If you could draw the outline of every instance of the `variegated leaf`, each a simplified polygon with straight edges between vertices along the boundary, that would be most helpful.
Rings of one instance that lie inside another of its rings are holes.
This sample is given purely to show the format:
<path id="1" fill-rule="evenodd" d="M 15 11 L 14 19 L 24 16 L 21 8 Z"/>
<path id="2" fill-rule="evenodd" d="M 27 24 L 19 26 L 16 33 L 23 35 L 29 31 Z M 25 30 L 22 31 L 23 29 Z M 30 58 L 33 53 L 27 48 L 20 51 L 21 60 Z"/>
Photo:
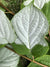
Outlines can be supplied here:
<path id="1" fill-rule="evenodd" d="M 33 47 L 37 44 L 40 44 L 44 46 L 48 45 L 44 38 L 45 35 L 47 34 L 49 26 L 46 18 L 41 11 L 34 7 L 32 6 L 34 5 L 29 5 L 31 6 L 27 6 L 20 11 L 13 17 L 12 21 L 11 21 L 13 26 L 15 30 L 17 35 L 20 39 L 27 47 L 27 48 L 31 49 Z M 16 43 L 17 43 L 17 42 L 16 41 Z"/>
<path id="2" fill-rule="evenodd" d="M 17 67 L 19 60 L 19 56 L 13 52 L 4 47 L 5 48 L 0 48 L 0 67 Z"/>
<path id="3" fill-rule="evenodd" d="M 0 44 L 5 44 L 14 42 L 16 38 L 16 36 L 13 29 L 11 24 L 9 20 L 6 15 L 5 15 L 3 11 L 0 10 Z"/>

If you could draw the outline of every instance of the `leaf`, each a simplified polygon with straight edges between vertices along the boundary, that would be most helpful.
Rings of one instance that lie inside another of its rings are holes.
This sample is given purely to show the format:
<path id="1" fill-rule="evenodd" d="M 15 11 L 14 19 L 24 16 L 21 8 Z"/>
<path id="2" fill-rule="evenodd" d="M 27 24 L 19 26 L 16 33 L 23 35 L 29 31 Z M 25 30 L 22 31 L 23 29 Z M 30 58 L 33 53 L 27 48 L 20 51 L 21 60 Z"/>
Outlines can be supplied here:
<path id="1" fill-rule="evenodd" d="M 23 2 L 24 6 L 26 6 L 30 4 L 32 2 L 34 2 L 34 0 L 27 0 Z"/>
<path id="2" fill-rule="evenodd" d="M 13 43 L 15 41 L 16 37 L 16 36 L 13 29 L 11 24 L 9 20 L 4 13 L 4 12 L 0 10 L 0 44 L 4 44 L 2 45 L 9 43 Z"/>
<path id="3" fill-rule="evenodd" d="M 13 26 L 15 30 L 17 35 L 19 38 L 27 47 L 29 49 L 33 48 L 36 44 L 40 44 L 44 46 L 47 46 L 49 44 L 45 41 L 44 37 L 47 33 L 49 28 L 48 21 L 47 20 L 41 11 L 34 7 L 32 6 L 34 5 L 29 5 L 31 6 L 27 6 L 20 11 L 15 15 L 11 21 Z"/>
<path id="4" fill-rule="evenodd" d="M 19 56 L 13 52 L 4 47 L 5 48 L 0 48 L 0 67 L 16 67 L 18 64 L 19 60 Z"/>
<path id="5" fill-rule="evenodd" d="M 46 3 L 42 9 L 42 10 L 46 17 L 50 25 L 50 2 L 49 2 L 47 3 Z"/>
<path id="6" fill-rule="evenodd" d="M 29 59 L 33 60 L 33 56 L 31 52 L 26 55 Z"/>
<path id="7" fill-rule="evenodd" d="M 34 4 L 37 8 L 41 9 L 44 5 L 45 4 L 45 0 L 34 0 Z"/>
<path id="8" fill-rule="evenodd" d="M 35 58 L 46 54 L 48 52 L 49 48 L 50 47 L 45 47 L 41 45 L 36 45 L 36 47 L 35 45 L 33 49 L 32 47 L 32 54 Z"/>
<path id="9" fill-rule="evenodd" d="M 47 4 L 50 0 L 34 0 L 34 4 L 37 8 L 42 9 L 45 4 L 46 2 Z"/>
<path id="10" fill-rule="evenodd" d="M 18 37 L 15 42 L 17 44 L 13 45 L 13 47 L 15 51 L 18 52 L 19 50 L 17 50 L 19 48 L 20 49 L 19 55 L 20 53 L 23 54 L 23 53 L 27 55 L 27 57 L 31 58 L 32 59 L 32 56 L 34 56 L 35 58 L 44 55 L 48 52 L 49 49 L 49 46 L 46 46 L 45 47 L 43 45 L 40 45 L 40 44 L 35 45 L 32 49 L 28 51 L 28 49 L 25 51 L 25 49 L 26 47 L 23 47 L 24 45 L 23 45 L 22 41 Z M 25 52 L 23 52 L 24 50 Z M 17 46 L 18 46 L 18 47 Z M 15 49 L 16 49 L 16 50 Z M 22 51 L 21 51 L 22 50 Z M 22 53 L 21 52 L 22 52 Z M 32 55 L 31 54 L 32 54 Z"/>
<path id="11" fill-rule="evenodd" d="M 39 65 L 32 62 L 26 67 L 43 67 Z"/>
<path id="12" fill-rule="evenodd" d="M 45 0 L 47 4 L 49 1 L 50 3 L 50 0 Z"/>
<path id="13" fill-rule="evenodd" d="M 35 59 L 36 61 L 48 66 L 50 66 L 50 55 L 45 55 L 41 57 Z"/>
<path id="14" fill-rule="evenodd" d="M 25 6 L 29 5 L 30 3 L 34 3 L 34 4 L 37 8 L 42 9 L 45 3 L 48 3 L 50 0 L 26 0 L 25 2 L 24 0 L 22 7 Z"/>
<path id="15" fill-rule="evenodd" d="M 19 54 L 21 55 L 25 55 L 29 53 L 29 49 L 27 49 L 25 45 L 21 44 L 22 45 L 13 43 L 12 45 L 14 50 Z"/>

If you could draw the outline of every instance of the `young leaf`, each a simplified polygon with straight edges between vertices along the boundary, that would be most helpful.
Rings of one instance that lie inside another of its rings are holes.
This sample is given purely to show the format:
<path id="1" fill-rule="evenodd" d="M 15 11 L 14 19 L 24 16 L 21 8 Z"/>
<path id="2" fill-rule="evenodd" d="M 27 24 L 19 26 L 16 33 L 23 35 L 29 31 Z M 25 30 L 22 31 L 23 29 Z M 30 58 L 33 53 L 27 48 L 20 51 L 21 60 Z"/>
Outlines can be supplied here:
<path id="1" fill-rule="evenodd" d="M 5 48 L 0 48 L 0 67 L 16 67 L 18 64 L 19 60 L 19 56 L 13 52 L 4 47 Z"/>
<path id="2" fill-rule="evenodd" d="M 43 67 L 39 65 L 32 62 L 26 67 Z"/>
<path id="3" fill-rule="evenodd" d="M 0 10 L 0 44 L 1 44 L 13 43 L 15 41 L 16 37 L 16 36 L 13 29 L 11 24 L 9 20 L 6 16 L 3 11 Z"/>
<path id="4" fill-rule="evenodd" d="M 34 4 L 37 8 L 42 9 L 45 3 L 48 3 L 50 0 L 34 0 Z"/>
<path id="5" fill-rule="evenodd" d="M 48 66 L 50 66 L 50 55 L 45 55 L 41 57 L 35 59 L 36 61 Z"/>
<path id="6" fill-rule="evenodd" d="M 34 0 L 34 4 L 37 8 L 41 9 L 44 5 L 45 4 L 45 0 Z"/>
<path id="7" fill-rule="evenodd" d="M 11 21 L 13 26 L 15 30 L 17 35 L 20 39 L 27 47 L 27 48 L 31 49 L 32 48 L 37 44 L 42 44 L 40 45 L 47 46 L 48 45 L 44 38 L 44 35 L 46 35 L 48 31 L 49 26 L 47 20 L 41 11 L 34 7 L 32 6 L 34 5 L 31 5 L 27 6 L 20 11 L 15 15 Z"/>
<path id="8" fill-rule="evenodd" d="M 50 25 L 50 2 L 49 2 L 47 3 L 46 3 L 42 9 L 43 12 L 47 18 L 47 19 Z"/>

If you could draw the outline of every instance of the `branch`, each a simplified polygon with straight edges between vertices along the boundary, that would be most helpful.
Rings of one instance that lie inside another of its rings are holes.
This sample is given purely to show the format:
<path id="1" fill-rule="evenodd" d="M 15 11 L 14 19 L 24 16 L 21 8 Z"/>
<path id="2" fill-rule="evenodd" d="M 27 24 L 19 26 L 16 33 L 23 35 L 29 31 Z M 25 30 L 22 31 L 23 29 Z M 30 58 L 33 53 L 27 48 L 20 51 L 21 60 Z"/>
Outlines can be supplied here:
<path id="1" fill-rule="evenodd" d="M 47 37 L 44 38 L 49 42 L 50 42 L 50 39 Z"/>
<path id="2" fill-rule="evenodd" d="M 50 36 L 50 29 L 49 31 L 49 38 Z"/>
<path id="3" fill-rule="evenodd" d="M 11 11 L 0 2 L 0 6 L 6 10 L 11 14 L 13 15 L 15 14 Z"/>
<path id="4" fill-rule="evenodd" d="M 6 48 L 12 51 L 22 57 L 32 62 L 44 67 L 49 67 L 47 66 L 37 62 L 34 60 L 32 60 L 25 56 L 21 55 L 17 53 L 12 49 L 7 46 L 5 46 Z"/>

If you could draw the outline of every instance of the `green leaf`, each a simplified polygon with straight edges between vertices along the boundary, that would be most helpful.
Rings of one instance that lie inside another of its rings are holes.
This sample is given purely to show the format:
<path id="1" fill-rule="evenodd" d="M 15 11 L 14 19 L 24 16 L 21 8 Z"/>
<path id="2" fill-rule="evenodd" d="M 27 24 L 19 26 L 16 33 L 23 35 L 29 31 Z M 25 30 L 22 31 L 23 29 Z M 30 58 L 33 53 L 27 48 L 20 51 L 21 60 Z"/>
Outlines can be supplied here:
<path id="1" fill-rule="evenodd" d="M 32 62 L 26 67 L 43 67 L 39 65 Z"/>
<path id="2" fill-rule="evenodd" d="M 50 25 L 50 2 L 49 2 L 47 3 L 46 3 L 42 9 L 42 11 L 45 15 Z"/>
<path id="3" fill-rule="evenodd" d="M 36 58 L 35 60 L 40 63 L 45 65 L 50 66 L 50 55 L 44 55 L 44 56 Z"/>
<path id="4" fill-rule="evenodd" d="M 4 44 L 3 45 L 5 44 L 12 43 L 16 40 L 16 36 L 11 24 L 9 20 L 5 14 L 1 9 L 0 12 L 0 45 Z"/>
<path id="5" fill-rule="evenodd" d="M 21 55 L 25 55 L 29 53 L 29 48 L 28 50 L 26 46 L 21 44 L 22 45 L 13 43 L 12 45 L 14 50 L 19 54 Z"/>
<path id="6" fill-rule="evenodd" d="M 13 17 L 11 21 L 13 26 L 15 30 L 17 35 L 22 42 L 21 44 L 24 43 L 23 46 L 25 44 L 28 49 L 32 49 L 36 44 L 39 44 L 44 46 L 48 46 L 48 44 L 44 38 L 44 37 L 48 32 L 49 27 L 48 22 L 46 18 L 42 12 L 35 7 L 32 6 L 34 5 L 31 5 L 27 6 L 20 11 Z"/>
<path id="7" fill-rule="evenodd" d="M 31 59 L 33 60 L 33 56 L 31 52 L 26 55 L 26 56 Z"/>
<path id="8" fill-rule="evenodd" d="M 0 48 L 4 47 L 4 46 L 8 44 L 0 44 Z"/>
<path id="9" fill-rule="evenodd" d="M 46 54 L 48 52 L 49 48 L 50 47 L 46 47 L 45 45 L 45 47 L 41 45 L 36 45 L 36 47 L 35 45 L 33 49 L 32 47 L 32 54 L 35 58 Z"/>
<path id="10" fill-rule="evenodd" d="M 5 48 L 0 48 L 0 67 L 16 67 L 18 65 L 19 59 L 19 55 L 16 54 L 8 49 L 4 47 Z"/>

